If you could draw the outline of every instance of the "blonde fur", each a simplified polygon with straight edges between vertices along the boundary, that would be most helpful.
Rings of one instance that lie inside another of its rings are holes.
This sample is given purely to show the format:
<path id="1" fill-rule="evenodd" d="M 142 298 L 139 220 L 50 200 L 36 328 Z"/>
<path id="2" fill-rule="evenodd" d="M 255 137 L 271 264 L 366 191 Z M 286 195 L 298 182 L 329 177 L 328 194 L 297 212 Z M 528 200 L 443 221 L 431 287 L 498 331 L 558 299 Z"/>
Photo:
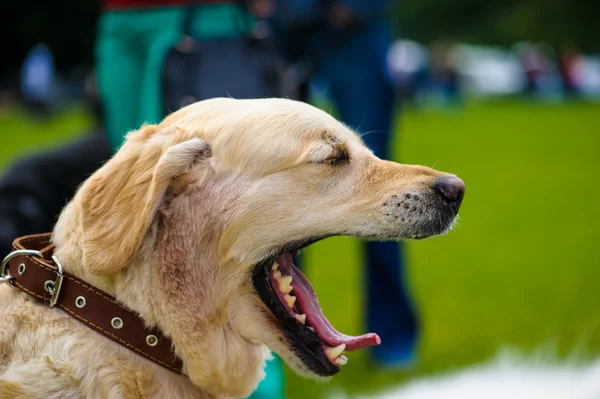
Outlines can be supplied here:
<path id="1" fill-rule="evenodd" d="M 377 159 L 364 145 L 357 135 L 327 114 L 303 103 L 277 99 L 251 100 L 215 99 L 193 104 L 167 117 L 160 125 L 148 125 L 130 134 L 117 154 L 85 182 L 62 213 L 53 233 L 56 254 L 68 271 L 112 295 L 172 338 L 175 352 L 184 360 L 185 376 L 177 375 L 114 343 L 56 309 L 50 309 L 5 286 L 0 288 L 0 398 L 40 398 L 211 398 L 244 397 L 250 394 L 264 376 L 263 368 L 271 347 L 300 373 L 311 374 L 286 344 L 278 323 L 254 291 L 250 276 L 251 268 L 285 244 L 299 239 L 332 235 L 351 235 L 369 238 L 407 238 L 418 224 L 431 217 L 424 202 L 420 213 L 392 202 L 403 193 L 427 193 L 440 173 L 426 167 L 402 165 Z M 342 165 L 333 165 L 329 160 L 343 152 L 350 160 Z"/>

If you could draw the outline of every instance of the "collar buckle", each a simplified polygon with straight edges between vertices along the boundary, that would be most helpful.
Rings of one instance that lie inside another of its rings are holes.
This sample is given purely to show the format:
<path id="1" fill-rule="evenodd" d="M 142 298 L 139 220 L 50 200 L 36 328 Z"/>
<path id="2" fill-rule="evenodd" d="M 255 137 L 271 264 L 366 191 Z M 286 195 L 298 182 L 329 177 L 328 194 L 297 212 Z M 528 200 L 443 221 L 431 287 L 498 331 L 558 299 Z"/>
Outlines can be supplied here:
<path id="1" fill-rule="evenodd" d="M 51 296 L 48 305 L 51 309 L 56 305 L 62 287 L 63 277 L 63 268 L 56 256 L 52 255 L 52 259 L 57 266 L 57 275 L 55 280 L 53 283 L 50 279 L 44 283 L 44 288 Z"/>
<path id="2" fill-rule="evenodd" d="M 16 250 L 7 255 L 2 262 L 0 266 L 0 284 L 10 282 L 13 278 L 8 272 L 7 267 L 9 263 L 10 259 L 16 256 L 23 255 L 29 255 L 41 257 L 43 256 L 41 252 L 34 250 Z M 13 286 L 13 288 L 17 288 Z"/>
<path id="3" fill-rule="evenodd" d="M 52 254 L 52 259 L 57 267 L 57 275 L 54 281 L 49 280 L 44 283 L 44 288 L 51 296 L 48 305 L 51 308 L 55 306 L 58 300 L 62 286 L 63 278 L 63 268 L 59 260 Z M 8 270 L 9 260 L 18 255 L 43 257 L 43 255 L 40 251 L 34 250 L 16 250 L 7 255 L 2 262 L 0 266 L 0 284 L 9 282 L 15 278 L 9 274 Z M 13 289 L 19 289 L 12 284 L 9 284 Z"/>

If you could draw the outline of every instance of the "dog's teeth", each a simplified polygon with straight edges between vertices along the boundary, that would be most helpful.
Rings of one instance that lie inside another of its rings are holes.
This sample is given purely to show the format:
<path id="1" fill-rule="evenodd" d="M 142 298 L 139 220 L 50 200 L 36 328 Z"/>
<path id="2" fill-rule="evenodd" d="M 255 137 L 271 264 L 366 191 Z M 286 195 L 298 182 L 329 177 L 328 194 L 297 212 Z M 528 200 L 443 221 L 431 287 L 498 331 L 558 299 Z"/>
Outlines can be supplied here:
<path id="1" fill-rule="evenodd" d="M 292 280 L 293 280 L 292 276 L 283 276 L 285 277 L 278 278 L 280 291 L 286 294 L 288 294 L 294 289 L 291 285 Z"/>
<path id="2" fill-rule="evenodd" d="M 314 328 L 310 326 L 306 327 L 313 332 L 315 332 Z"/>
<path id="3" fill-rule="evenodd" d="M 347 364 L 348 360 L 346 356 L 341 355 L 334 360 L 333 361 L 334 364 L 338 366 L 343 366 L 343 365 Z"/>
<path id="4" fill-rule="evenodd" d="M 273 273 L 273 277 L 278 281 L 279 289 L 279 290 L 285 294 L 289 294 L 293 289 L 294 288 L 290 285 L 293 279 L 293 277 L 288 275 L 286 276 L 282 276 L 281 271 L 277 269 L 275 265 L 279 266 L 276 261 L 275 263 L 272 267 L 276 269 L 271 272 Z"/>
<path id="5" fill-rule="evenodd" d="M 296 298 L 297 297 L 286 294 L 284 297 L 285 300 L 287 304 L 290 308 L 293 308 L 294 304 L 296 300 Z"/>
<path id="6" fill-rule="evenodd" d="M 346 347 L 346 345 L 345 344 L 341 344 L 335 347 L 327 347 L 325 350 L 327 356 L 330 360 L 334 360 L 340 356 L 344 351 Z"/>
<path id="7" fill-rule="evenodd" d="M 283 293 L 288 294 L 293 290 L 293 287 L 290 285 L 288 285 L 282 288 L 281 286 L 280 289 Z"/>
<path id="8" fill-rule="evenodd" d="M 278 269 L 279 265 L 276 261 L 272 266 L 272 270 L 274 271 Z"/>
<path id="9" fill-rule="evenodd" d="M 306 315 L 304 314 L 296 314 L 295 316 L 296 320 L 302 324 L 305 324 L 306 320 Z"/>

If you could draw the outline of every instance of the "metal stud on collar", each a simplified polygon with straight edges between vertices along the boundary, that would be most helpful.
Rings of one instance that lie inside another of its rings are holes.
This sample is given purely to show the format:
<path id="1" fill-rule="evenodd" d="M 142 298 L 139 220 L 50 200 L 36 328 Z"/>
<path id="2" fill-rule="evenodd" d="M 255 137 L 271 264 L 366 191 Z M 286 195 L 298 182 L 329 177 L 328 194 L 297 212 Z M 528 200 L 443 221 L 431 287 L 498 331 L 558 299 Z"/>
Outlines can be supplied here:
<path id="1" fill-rule="evenodd" d="M 120 329 L 123 327 L 123 323 L 122 319 L 118 317 L 114 317 L 111 321 L 111 326 L 116 329 Z"/>
<path id="2" fill-rule="evenodd" d="M 86 301 L 85 297 L 81 296 L 78 296 L 75 301 L 75 304 L 77 308 L 84 308 L 86 305 Z"/>
<path id="3" fill-rule="evenodd" d="M 146 337 L 146 341 L 147 345 L 151 346 L 152 347 L 156 346 L 158 343 L 158 338 L 154 335 L 149 335 Z"/>

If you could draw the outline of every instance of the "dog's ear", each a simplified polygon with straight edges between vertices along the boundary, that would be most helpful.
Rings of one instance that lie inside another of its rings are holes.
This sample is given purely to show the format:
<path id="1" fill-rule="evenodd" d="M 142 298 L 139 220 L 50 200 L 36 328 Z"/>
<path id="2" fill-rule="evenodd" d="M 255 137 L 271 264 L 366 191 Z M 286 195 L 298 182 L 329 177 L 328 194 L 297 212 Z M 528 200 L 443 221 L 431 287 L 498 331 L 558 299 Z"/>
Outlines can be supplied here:
<path id="1" fill-rule="evenodd" d="M 85 182 L 76 198 L 81 207 L 81 225 L 83 237 L 83 261 L 91 273 L 101 275 L 113 274 L 129 263 L 136 254 L 161 202 L 167 189 L 174 178 L 189 171 L 199 162 L 211 156 L 211 149 L 203 139 L 195 138 L 172 145 L 164 140 L 155 140 L 154 131 L 145 133 L 143 128 L 139 133 L 130 134 L 127 142 L 110 161 Z M 146 128 L 157 128 L 148 125 Z"/>

